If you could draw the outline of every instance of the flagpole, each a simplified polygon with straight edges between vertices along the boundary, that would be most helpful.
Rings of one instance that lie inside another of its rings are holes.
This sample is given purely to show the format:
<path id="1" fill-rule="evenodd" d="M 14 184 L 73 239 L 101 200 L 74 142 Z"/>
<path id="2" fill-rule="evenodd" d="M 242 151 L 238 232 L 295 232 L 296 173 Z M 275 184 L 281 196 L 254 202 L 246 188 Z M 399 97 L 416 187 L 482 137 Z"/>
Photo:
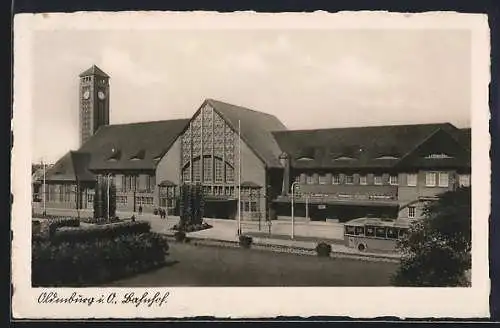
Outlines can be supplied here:
<path id="1" fill-rule="evenodd" d="M 238 172 L 238 235 L 241 235 L 241 122 L 242 121 L 238 120 L 238 167 L 239 165 Z"/>

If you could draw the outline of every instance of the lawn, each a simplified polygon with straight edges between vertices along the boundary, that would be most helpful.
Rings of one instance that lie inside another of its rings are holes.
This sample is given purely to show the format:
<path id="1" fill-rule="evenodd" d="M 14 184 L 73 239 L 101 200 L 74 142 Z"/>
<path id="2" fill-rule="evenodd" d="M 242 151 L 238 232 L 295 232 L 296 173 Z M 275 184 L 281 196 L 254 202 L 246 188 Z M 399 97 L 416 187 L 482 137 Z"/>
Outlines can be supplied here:
<path id="1" fill-rule="evenodd" d="M 304 256 L 271 252 L 269 251 L 236 249 L 206 246 L 196 246 L 187 244 L 171 243 L 167 266 L 160 269 L 124 280 L 109 284 L 105 286 L 124 287 L 194 286 L 386 286 L 390 285 L 390 278 L 397 268 L 398 264 L 386 262 L 374 262 L 346 259 L 320 258 L 312 256 Z"/>

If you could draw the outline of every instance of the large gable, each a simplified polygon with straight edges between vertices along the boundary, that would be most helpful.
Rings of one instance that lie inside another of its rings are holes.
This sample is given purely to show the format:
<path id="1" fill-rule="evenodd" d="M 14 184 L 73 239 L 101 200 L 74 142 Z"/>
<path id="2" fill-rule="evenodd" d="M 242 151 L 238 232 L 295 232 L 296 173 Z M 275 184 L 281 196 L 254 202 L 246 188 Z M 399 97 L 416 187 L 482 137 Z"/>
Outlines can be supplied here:
<path id="1" fill-rule="evenodd" d="M 180 119 L 176 120 L 172 120 L 125 124 L 104 126 L 99 129 L 96 134 L 83 145 L 78 151 L 91 154 L 89 166 L 89 170 L 154 170 L 159 161 L 168 150 L 189 121 L 186 119 Z"/>
<path id="2" fill-rule="evenodd" d="M 281 167 L 279 161 L 279 157 L 281 150 L 272 133 L 274 131 L 282 131 L 287 129 L 275 116 L 261 112 L 256 111 L 243 107 L 230 104 L 209 98 L 206 102 L 218 113 L 219 113 L 234 130 L 236 132 L 238 132 L 238 124 L 241 123 L 241 138 L 257 155 L 268 167 Z"/>
<path id="3" fill-rule="evenodd" d="M 450 124 L 445 123 L 441 124 L 425 124 L 342 128 L 328 129 L 275 132 L 274 135 L 282 150 L 290 155 L 292 166 L 300 168 L 337 168 L 378 167 L 382 168 L 395 166 L 401 159 L 406 157 L 428 138 L 439 131 L 452 131 L 459 130 Z"/>

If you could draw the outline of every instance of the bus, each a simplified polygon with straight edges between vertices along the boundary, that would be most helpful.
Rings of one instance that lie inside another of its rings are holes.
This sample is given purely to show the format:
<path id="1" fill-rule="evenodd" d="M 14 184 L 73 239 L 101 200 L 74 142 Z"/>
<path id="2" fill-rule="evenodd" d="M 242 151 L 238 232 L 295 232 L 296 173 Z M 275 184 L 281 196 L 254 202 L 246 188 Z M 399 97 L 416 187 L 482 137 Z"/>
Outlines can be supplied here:
<path id="1" fill-rule="evenodd" d="M 410 221 L 402 219 L 391 221 L 387 221 L 377 218 L 359 218 L 346 222 L 344 225 L 344 240 L 347 247 L 358 249 L 360 251 L 388 251 L 392 252 L 396 251 L 397 241 L 406 234 L 407 234 L 410 227 Z"/>

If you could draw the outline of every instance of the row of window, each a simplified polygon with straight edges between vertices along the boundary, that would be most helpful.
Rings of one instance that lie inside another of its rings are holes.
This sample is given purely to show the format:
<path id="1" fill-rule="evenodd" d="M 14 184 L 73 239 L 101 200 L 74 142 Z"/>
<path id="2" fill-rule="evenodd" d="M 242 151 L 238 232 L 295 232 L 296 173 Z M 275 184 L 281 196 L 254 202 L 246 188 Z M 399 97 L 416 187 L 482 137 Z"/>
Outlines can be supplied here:
<path id="1" fill-rule="evenodd" d="M 350 236 L 361 236 L 374 237 L 388 239 L 397 239 L 403 237 L 407 233 L 407 229 L 401 228 L 386 227 L 366 226 L 351 226 L 345 225 L 345 235 Z"/>
<path id="2" fill-rule="evenodd" d="M 76 195 L 75 185 L 48 185 L 45 191 L 46 201 L 53 202 L 70 202 L 74 201 L 74 195 Z M 41 192 L 43 200 L 43 188 Z"/>
<path id="3" fill-rule="evenodd" d="M 123 175 L 120 177 L 115 177 L 114 180 L 117 190 L 122 192 L 135 191 L 143 191 L 150 192 L 155 190 L 156 179 L 155 176 L 149 175 L 142 175 L 138 176 L 128 175 Z"/>
<path id="4" fill-rule="evenodd" d="M 137 197 L 137 204 L 140 205 L 153 205 L 153 197 L 141 196 L 139 197 Z"/>
<path id="5" fill-rule="evenodd" d="M 212 162 L 212 158 L 206 156 L 203 160 L 203 173 L 201 170 L 202 163 L 199 159 L 195 159 L 192 163 L 192 173 L 190 164 L 184 167 L 182 171 L 182 177 L 184 182 L 191 182 L 191 173 L 192 175 L 192 182 L 201 182 L 203 178 L 203 182 L 212 182 L 215 178 L 215 183 L 224 183 L 224 179 L 226 183 L 234 183 L 234 168 L 228 164 L 224 165 L 224 162 L 220 159 L 215 157 Z"/>
<path id="6" fill-rule="evenodd" d="M 128 200 L 127 202 L 127 197 L 125 196 L 116 196 L 116 203 L 119 204 L 127 204 Z"/>
<path id="7" fill-rule="evenodd" d="M 450 178 L 448 172 L 425 172 L 425 187 L 448 187 Z M 337 185 L 342 183 L 342 175 L 338 174 L 334 174 L 330 182 L 327 175 L 318 175 L 318 184 L 332 184 Z M 418 182 L 418 175 L 415 173 L 411 173 L 406 175 L 407 178 L 406 183 L 407 186 L 417 186 Z M 466 174 L 462 175 L 459 175 L 459 185 L 466 187 L 470 186 L 470 175 Z M 382 185 L 385 183 L 382 175 L 373 175 L 373 185 Z M 399 179 L 398 175 L 389 175 L 388 185 L 399 185 Z M 355 184 L 354 175 L 344 175 L 343 184 Z M 368 185 L 368 180 L 367 175 L 359 175 L 359 185 Z M 314 176 L 310 175 L 306 175 L 306 184 L 315 184 Z M 295 182 L 300 182 L 300 175 L 295 178 Z"/>
<path id="8" fill-rule="evenodd" d="M 242 201 L 241 204 L 241 211 L 247 213 L 255 213 L 259 212 L 259 210 L 258 201 L 252 201 L 248 202 Z"/>

